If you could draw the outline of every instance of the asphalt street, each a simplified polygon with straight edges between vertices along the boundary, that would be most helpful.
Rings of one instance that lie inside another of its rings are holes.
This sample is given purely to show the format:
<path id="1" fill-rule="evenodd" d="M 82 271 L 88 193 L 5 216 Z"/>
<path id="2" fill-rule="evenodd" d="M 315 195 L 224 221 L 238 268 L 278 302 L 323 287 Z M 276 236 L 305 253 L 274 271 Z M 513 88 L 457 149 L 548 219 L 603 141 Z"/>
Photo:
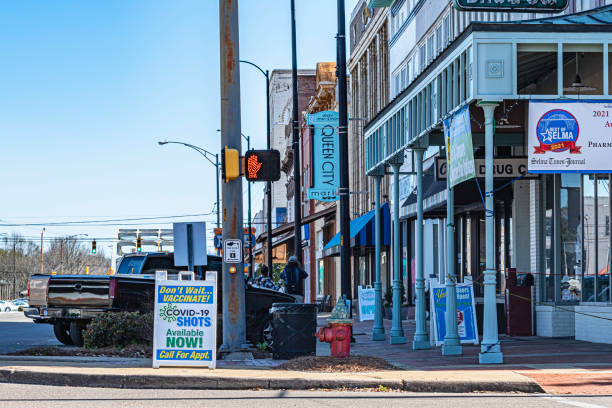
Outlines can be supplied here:
<path id="1" fill-rule="evenodd" d="M 63 387 L 9 384 L 0 384 L 0 406 L 6 408 L 51 407 L 55 408 L 74 407 L 145 407 L 149 408 L 162 407 L 205 407 L 226 408 L 256 406 L 269 408 L 314 407 L 362 408 L 381 407 L 404 407 L 409 406 L 422 408 L 435 407 L 471 408 L 480 407 L 512 408 L 521 407 L 576 407 L 589 408 L 612 407 L 612 396 L 564 396 L 509 394 L 427 394 L 383 392 L 294 391 L 266 391 L 160 390 L 141 390 Z"/>
<path id="2" fill-rule="evenodd" d="M 0 354 L 3 354 L 36 346 L 61 345 L 56 339 L 53 333 L 53 329 L 51 325 L 43 324 L 35 324 L 32 320 L 25 317 L 22 312 L 0 312 Z"/>

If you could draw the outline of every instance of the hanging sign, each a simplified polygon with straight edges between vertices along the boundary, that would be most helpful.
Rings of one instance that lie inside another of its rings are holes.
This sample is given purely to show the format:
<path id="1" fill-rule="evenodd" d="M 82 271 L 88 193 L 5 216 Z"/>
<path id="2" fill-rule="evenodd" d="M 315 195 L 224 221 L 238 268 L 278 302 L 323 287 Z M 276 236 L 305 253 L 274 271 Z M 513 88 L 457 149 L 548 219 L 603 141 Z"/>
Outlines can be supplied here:
<path id="1" fill-rule="evenodd" d="M 447 149 L 448 185 L 453 187 L 476 176 L 473 154 L 473 149 L 469 108 L 467 105 L 450 118 L 444 120 L 444 132 Z"/>
<path id="2" fill-rule="evenodd" d="M 462 343 L 470 343 L 479 344 L 474 299 L 473 286 L 470 282 L 456 285 L 457 300 L 456 298 L 457 313 L 458 335 Z M 446 285 L 432 282 L 431 287 L 431 303 L 430 308 L 433 312 L 434 331 L 433 331 L 435 344 L 439 346 L 443 344 L 446 333 Z"/>
<path id="3" fill-rule="evenodd" d="M 512 12 L 553 13 L 563 11 L 568 5 L 568 0 L 497 0 L 493 1 L 489 0 L 453 0 L 453 4 L 456 9 L 463 11 L 475 11 L 498 12 Z"/>
<path id="4" fill-rule="evenodd" d="M 528 171 L 534 173 L 554 173 L 573 172 L 596 173 L 612 173 L 612 105 L 612 101 L 530 101 L 529 105 L 528 156 Z"/>
<path id="5" fill-rule="evenodd" d="M 314 127 L 314 132 L 312 146 L 312 151 L 313 187 L 309 188 L 308 193 L 308 198 L 323 201 L 335 201 L 339 199 L 337 192 L 339 185 L 339 136 L 337 131 L 339 121 L 338 116 L 338 112 L 330 111 L 324 111 L 307 115 L 307 123 Z"/>
<path id="6" fill-rule="evenodd" d="M 369 285 L 365 286 L 367 287 L 358 286 L 359 312 L 360 321 L 370 320 L 374 320 L 375 314 L 375 290 Z"/>
<path id="7" fill-rule="evenodd" d="M 153 352 L 153 369 L 162 366 L 207 366 L 215 369 L 216 363 L 217 288 L 216 279 L 216 272 L 207 271 L 205 280 L 194 280 L 191 273 L 192 280 L 167 280 L 166 273 L 159 271 L 156 277 L 155 290 Z"/>

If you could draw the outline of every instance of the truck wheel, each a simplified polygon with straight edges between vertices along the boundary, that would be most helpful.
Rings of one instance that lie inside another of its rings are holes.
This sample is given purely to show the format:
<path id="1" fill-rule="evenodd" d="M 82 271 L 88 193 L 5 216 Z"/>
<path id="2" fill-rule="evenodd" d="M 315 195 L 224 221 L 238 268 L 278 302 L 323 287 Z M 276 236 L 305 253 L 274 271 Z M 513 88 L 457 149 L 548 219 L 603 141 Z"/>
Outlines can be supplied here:
<path id="1" fill-rule="evenodd" d="M 70 337 L 72 341 L 73 344 L 78 347 L 82 347 L 84 342 L 82 333 L 84 329 L 84 325 L 81 323 L 77 321 L 71 321 L 70 324 Z"/>
<path id="2" fill-rule="evenodd" d="M 53 328 L 55 336 L 62 344 L 70 346 L 73 345 L 73 344 L 68 328 L 66 324 L 62 322 L 56 322 L 53 326 Z"/>

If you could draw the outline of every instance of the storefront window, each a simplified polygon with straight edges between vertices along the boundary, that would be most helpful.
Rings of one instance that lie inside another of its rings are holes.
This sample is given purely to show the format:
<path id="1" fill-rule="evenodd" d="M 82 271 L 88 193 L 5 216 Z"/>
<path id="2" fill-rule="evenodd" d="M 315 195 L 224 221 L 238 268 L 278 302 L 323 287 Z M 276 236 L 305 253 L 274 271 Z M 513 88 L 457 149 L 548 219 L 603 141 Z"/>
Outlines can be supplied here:
<path id="1" fill-rule="evenodd" d="M 609 181 L 607 175 L 603 176 L 597 176 L 597 261 L 598 280 L 597 301 L 604 302 L 609 301 L 609 280 L 610 272 L 609 268 L 610 260 L 610 231 L 609 224 L 610 220 L 609 201 L 610 196 L 609 191 Z"/>
<path id="2" fill-rule="evenodd" d="M 518 94 L 527 94 L 552 95 L 557 94 L 557 44 L 518 44 L 517 55 L 517 90 Z"/>
<path id="3" fill-rule="evenodd" d="M 560 204 L 561 250 L 561 301 L 580 301 L 581 258 L 581 244 L 580 233 L 581 229 L 580 192 L 580 174 L 561 174 Z"/>
<path id="4" fill-rule="evenodd" d="M 563 44 L 563 59 L 564 63 L 563 72 L 563 93 L 566 95 L 603 95 L 603 79 L 601 73 L 603 69 L 603 48 L 601 44 Z"/>

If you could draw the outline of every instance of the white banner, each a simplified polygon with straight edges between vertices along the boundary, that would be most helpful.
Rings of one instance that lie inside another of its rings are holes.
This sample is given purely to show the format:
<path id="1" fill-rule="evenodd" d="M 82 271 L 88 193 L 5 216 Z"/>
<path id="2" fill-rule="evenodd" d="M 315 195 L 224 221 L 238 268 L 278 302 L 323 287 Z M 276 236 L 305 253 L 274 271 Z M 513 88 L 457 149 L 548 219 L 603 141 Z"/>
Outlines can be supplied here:
<path id="1" fill-rule="evenodd" d="M 367 287 L 358 286 L 359 312 L 360 321 L 370 320 L 374 320 L 375 314 L 375 290 L 369 285 L 365 286 Z"/>
<path id="2" fill-rule="evenodd" d="M 216 272 L 206 271 L 206 280 L 201 281 L 191 280 L 167 280 L 163 272 L 158 272 L 155 287 L 155 303 L 153 357 L 153 367 L 158 368 L 162 366 L 207 366 L 214 369 L 216 365 L 217 290 L 217 279 Z"/>
<path id="3" fill-rule="evenodd" d="M 529 102 L 529 116 L 528 147 L 529 154 L 528 171 L 534 173 L 551 173 L 576 172 L 593 173 L 597 172 L 608 173 L 612 172 L 612 101 L 533 101 Z"/>

